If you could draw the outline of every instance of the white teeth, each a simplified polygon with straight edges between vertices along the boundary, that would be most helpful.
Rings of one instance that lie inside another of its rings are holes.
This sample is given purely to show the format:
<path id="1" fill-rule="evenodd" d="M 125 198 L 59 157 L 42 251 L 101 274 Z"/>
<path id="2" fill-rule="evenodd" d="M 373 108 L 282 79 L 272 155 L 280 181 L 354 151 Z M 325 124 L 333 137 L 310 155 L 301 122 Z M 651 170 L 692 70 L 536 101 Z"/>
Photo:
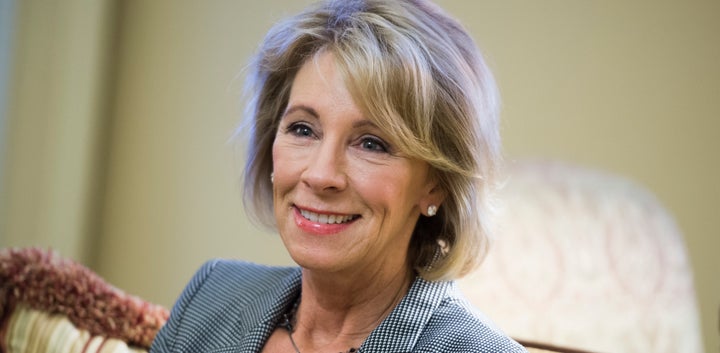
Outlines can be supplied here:
<path id="1" fill-rule="evenodd" d="M 313 222 L 327 224 L 339 224 L 347 222 L 353 220 L 356 216 L 348 215 L 335 215 L 319 214 L 305 210 L 300 210 L 301 215 L 305 218 Z"/>

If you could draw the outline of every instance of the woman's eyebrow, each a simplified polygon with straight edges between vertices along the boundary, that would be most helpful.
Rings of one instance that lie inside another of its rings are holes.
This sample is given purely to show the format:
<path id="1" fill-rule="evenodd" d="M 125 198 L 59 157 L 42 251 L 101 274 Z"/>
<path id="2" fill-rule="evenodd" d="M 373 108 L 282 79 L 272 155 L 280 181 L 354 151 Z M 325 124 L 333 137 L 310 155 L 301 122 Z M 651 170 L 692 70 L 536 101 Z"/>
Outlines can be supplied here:
<path id="1" fill-rule="evenodd" d="M 303 111 L 307 113 L 316 118 L 319 118 L 319 114 L 311 107 L 306 105 L 301 104 L 297 105 L 289 106 L 282 115 L 282 117 L 284 117 L 297 111 Z"/>
<path id="2" fill-rule="evenodd" d="M 364 120 L 359 120 L 355 122 L 352 124 L 353 128 L 359 128 L 368 127 L 372 128 L 379 129 L 377 125 L 373 122 L 371 120 L 363 119 Z"/>

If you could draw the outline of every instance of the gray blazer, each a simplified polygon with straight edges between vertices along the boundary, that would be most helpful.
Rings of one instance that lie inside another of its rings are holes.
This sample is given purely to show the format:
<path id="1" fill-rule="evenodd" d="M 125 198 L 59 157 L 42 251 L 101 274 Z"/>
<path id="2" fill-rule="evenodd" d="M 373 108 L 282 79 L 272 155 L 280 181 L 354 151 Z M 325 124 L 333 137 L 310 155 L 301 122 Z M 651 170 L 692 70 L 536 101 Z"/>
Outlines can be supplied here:
<path id="1" fill-rule="evenodd" d="M 281 319 L 300 293 L 301 273 L 300 268 L 287 268 L 269 267 L 239 261 L 215 260 L 204 264 L 189 283 L 172 309 L 170 319 L 157 335 L 151 348 L 150 353 L 173 352 L 197 353 L 202 352 L 259 352 Z M 417 277 L 406 295 L 392 312 L 369 336 L 358 350 L 362 352 L 525 352 L 524 348 L 495 329 L 469 306 L 457 291 L 454 282 L 429 282 Z"/>

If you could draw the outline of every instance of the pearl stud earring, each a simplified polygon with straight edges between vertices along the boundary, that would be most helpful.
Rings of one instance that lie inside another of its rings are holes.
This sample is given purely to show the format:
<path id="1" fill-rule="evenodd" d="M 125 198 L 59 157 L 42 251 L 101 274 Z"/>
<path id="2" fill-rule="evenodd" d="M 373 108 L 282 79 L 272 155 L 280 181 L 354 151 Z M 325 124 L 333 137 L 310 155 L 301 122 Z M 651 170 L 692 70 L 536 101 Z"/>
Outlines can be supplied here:
<path id="1" fill-rule="evenodd" d="M 270 177 L 271 184 L 274 183 L 274 172 L 271 172 Z"/>
<path id="2" fill-rule="evenodd" d="M 427 213 L 429 217 L 435 216 L 437 212 L 437 206 L 433 205 L 430 205 L 427 210 Z"/>

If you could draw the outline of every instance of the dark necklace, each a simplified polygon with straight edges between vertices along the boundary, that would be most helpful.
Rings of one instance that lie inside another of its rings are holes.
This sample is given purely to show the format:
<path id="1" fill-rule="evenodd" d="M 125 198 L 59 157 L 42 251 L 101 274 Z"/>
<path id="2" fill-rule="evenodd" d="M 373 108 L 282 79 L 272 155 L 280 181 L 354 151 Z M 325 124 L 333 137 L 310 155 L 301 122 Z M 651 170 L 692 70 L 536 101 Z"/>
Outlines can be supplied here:
<path id="1" fill-rule="evenodd" d="M 283 321 L 279 325 L 286 329 L 288 333 L 289 338 L 294 349 L 296 353 L 301 353 L 292 335 L 294 332 L 296 321 L 296 315 L 297 311 L 300 301 L 300 296 L 293 305 L 293 306 L 289 312 L 283 315 Z M 357 348 L 352 347 L 345 352 L 338 352 L 341 353 L 353 353 L 358 352 Z"/>

